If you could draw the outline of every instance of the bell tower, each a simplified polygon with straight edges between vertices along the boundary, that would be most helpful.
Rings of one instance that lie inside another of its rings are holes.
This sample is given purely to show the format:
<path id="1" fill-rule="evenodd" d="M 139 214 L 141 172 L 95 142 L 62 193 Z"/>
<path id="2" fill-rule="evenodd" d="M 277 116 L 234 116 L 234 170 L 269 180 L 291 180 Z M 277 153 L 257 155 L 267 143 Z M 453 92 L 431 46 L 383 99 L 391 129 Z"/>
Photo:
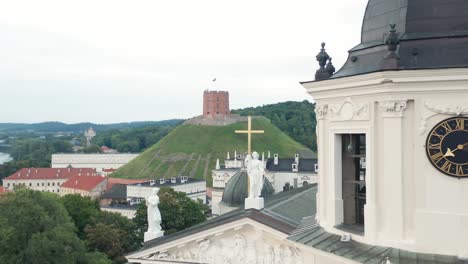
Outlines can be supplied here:
<path id="1" fill-rule="evenodd" d="M 340 235 L 351 235 L 352 239 L 363 243 L 401 249 L 413 252 L 457 256 L 464 259 L 468 254 L 468 169 L 468 59 L 468 46 L 460 44 L 468 40 L 468 1 L 457 0 L 452 2 L 413 0 L 400 1 L 396 0 L 369 0 L 362 28 L 362 43 L 351 50 L 348 59 L 342 67 L 335 73 L 324 44 L 317 55 L 318 67 L 315 80 L 301 83 L 316 103 L 318 159 L 320 168 L 317 198 L 317 221 L 328 232 Z"/>

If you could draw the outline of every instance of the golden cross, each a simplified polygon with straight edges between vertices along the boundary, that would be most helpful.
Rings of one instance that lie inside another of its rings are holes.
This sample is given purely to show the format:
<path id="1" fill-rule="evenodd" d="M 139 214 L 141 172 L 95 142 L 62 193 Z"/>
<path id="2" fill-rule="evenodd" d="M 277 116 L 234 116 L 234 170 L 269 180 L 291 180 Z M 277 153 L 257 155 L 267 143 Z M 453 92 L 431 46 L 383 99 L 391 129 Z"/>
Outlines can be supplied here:
<path id="1" fill-rule="evenodd" d="M 240 134 L 247 134 L 248 136 L 248 153 L 249 155 L 253 152 L 251 152 L 252 134 L 260 134 L 264 133 L 264 130 L 252 130 L 251 117 L 252 116 L 248 116 L 248 129 L 246 130 L 236 130 L 235 133 Z"/>

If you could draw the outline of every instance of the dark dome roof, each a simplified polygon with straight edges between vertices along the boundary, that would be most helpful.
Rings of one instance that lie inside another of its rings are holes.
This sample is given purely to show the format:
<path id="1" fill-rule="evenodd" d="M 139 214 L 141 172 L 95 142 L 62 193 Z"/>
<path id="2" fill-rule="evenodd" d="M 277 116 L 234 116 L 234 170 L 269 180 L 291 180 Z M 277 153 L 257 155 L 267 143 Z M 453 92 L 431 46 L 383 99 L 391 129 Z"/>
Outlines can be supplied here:
<path id="1" fill-rule="evenodd" d="M 227 184 L 226 184 L 222 199 L 222 203 L 232 207 L 239 207 L 244 205 L 245 200 L 248 196 L 247 186 L 248 178 L 246 171 L 242 170 L 231 177 Z M 272 185 L 265 176 L 264 183 L 262 191 L 261 196 L 265 198 L 270 196 L 274 194 L 274 189 Z"/>
<path id="2" fill-rule="evenodd" d="M 361 44 L 352 49 L 346 64 L 332 78 L 340 77 L 385 70 L 382 66 L 382 59 L 388 52 L 383 40 L 389 31 L 389 24 L 396 24 L 396 29 L 401 39 L 399 50 L 400 61 L 397 67 L 390 70 L 451 68 L 460 67 L 468 67 L 468 0 L 369 0 L 362 27 Z"/>

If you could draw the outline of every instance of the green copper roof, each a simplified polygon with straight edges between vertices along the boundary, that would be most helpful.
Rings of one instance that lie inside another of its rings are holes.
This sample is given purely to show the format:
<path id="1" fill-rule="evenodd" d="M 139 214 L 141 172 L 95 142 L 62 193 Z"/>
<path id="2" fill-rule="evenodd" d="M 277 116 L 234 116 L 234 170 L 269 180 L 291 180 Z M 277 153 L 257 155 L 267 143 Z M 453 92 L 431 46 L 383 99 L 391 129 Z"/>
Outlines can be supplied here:
<path id="1" fill-rule="evenodd" d="M 245 198 L 249 197 L 248 196 L 247 186 L 248 184 L 248 177 L 246 172 L 247 171 L 243 170 L 238 173 L 231 177 L 231 178 L 226 185 L 222 198 L 222 202 L 227 205 L 233 207 L 239 207 L 244 205 Z M 274 190 L 272 185 L 265 176 L 264 183 L 261 195 L 262 197 L 266 198 L 274 194 Z"/>
<path id="2" fill-rule="evenodd" d="M 359 263 L 374 264 L 385 264 L 387 259 L 393 264 L 461 264 L 466 262 L 459 260 L 454 256 L 447 256 L 432 254 L 415 253 L 394 248 L 369 245 L 357 242 L 353 240 L 346 242 L 340 241 L 340 236 L 326 232 L 322 227 L 315 227 L 301 234 L 297 234 L 290 237 L 288 239 L 317 249 L 329 253 L 355 261 Z"/>

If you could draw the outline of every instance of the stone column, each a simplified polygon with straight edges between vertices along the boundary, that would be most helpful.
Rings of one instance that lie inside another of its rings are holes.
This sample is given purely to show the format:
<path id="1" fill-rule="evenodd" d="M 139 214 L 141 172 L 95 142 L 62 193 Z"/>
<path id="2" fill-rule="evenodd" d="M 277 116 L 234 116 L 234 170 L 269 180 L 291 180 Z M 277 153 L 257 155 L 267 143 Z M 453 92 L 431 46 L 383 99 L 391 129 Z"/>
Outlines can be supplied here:
<path id="1" fill-rule="evenodd" d="M 404 236 L 404 192 L 403 179 L 404 175 L 403 167 L 404 163 L 403 148 L 403 115 L 407 105 L 407 100 L 391 100 L 378 102 L 382 113 L 382 118 L 383 134 L 377 146 L 382 148 L 379 153 L 383 155 L 382 170 L 383 175 L 380 175 L 379 183 L 381 194 L 377 194 L 382 197 L 383 204 L 379 204 L 383 212 L 382 217 L 381 226 L 378 230 L 383 233 L 385 239 L 392 241 L 401 241 Z"/>
<path id="2" fill-rule="evenodd" d="M 327 144 L 326 139 L 325 122 L 325 118 L 327 114 L 328 110 L 328 105 L 324 105 L 316 104 L 315 109 L 316 116 L 317 122 L 316 130 L 317 142 L 318 166 L 318 188 L 316 196 L 317 209 L 316 216 L 321 226 L 327 226 L 327 199 L 326 195 L 327 193 L 324 186 L 328 186 L 325 183 L 326 178 L 325 175 L 328 171 L 326 168 L 325 162 L 328 157 L 326 157 L 326 151 L 325 147 Z M 328 198 L 331 199 L 331 197 Z"/>

